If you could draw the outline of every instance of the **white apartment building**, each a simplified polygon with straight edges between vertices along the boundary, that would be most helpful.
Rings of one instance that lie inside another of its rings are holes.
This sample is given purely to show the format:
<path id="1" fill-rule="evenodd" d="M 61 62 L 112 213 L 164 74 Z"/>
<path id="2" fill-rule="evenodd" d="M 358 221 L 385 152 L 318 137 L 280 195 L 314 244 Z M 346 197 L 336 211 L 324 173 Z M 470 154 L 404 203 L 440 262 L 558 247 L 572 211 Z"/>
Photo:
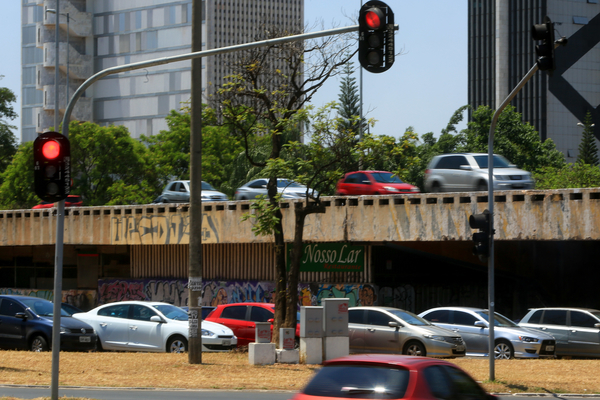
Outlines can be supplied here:
<path id="1" fill-rule="evenodd" d="M 59 27 L 59 59 L 60 79 L 58 84 L 61 119 L 68 101 L 79 85 L 95 73 L 110 67 L 187 53 L 191 53 L 191 40 L 192 0 L 26 0 L 22 0 L 22 111 L 21 142 L 32 141 L 38 134 L 48 130 L 54 125 L 55 95 L 55 27 Z M 134 138 L 155 134 L 167 127 L 165 118 L 172 109 L 179 109 L 182 103 L 190 100 L 191 61 L 184 61 L 108 76 L 92 85 L 78 102 L 72 115 L 73 119 L 91 121 L 104 125 L 125 125 Z M 304 0 L 203 0 L 203 50 L 251 42 L 261 26 L 267 21 L 284 29 L 299 30 L 304 27 Z M 203 91 L 207 95 L 218 88 L 229 73 L 227 65 L 217 56 L 203 59 Z M 46 10 L 55 10 L 59 1 L 59 15 Z"/>

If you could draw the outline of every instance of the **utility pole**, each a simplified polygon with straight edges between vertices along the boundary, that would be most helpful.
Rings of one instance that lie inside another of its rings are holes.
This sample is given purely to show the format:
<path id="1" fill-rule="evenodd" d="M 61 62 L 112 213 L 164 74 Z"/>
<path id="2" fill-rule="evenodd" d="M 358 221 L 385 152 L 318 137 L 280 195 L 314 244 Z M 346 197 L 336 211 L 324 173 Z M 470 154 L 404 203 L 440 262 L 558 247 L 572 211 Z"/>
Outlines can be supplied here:
<path id="1" fill-rule="evenodd" d="M 189 339 L 188 360 L 190 364 L 202 364 L 202 340 L 201 331 L 202 315 L 201 310 L 202 302 L 202 206 L 201 197 L 202 175 L 201 167 L 202 161 L 202 136 L 201 127 L 202 105 L 202 58 L 194 58 L 191 62 L 191 125 L 190 148 L 190 216 L 189 261 L 189 279 L 188 284 L 189 296 L 188 300 L 189 312 Z M 194 0 L 192 4 L 192 52 L 202 52 L 202 0 Z"/>

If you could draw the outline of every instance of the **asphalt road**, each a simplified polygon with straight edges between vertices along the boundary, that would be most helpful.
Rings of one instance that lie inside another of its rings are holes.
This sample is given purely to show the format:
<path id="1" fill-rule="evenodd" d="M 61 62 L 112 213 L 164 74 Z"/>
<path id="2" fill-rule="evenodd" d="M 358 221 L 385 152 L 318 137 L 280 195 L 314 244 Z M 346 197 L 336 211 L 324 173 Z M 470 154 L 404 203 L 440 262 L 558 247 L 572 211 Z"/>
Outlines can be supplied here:
<path id="1" fill-rule="evenodd" d="M 81 397 L 100 400 L 162 400 L 167 398 L 171 400 L 239 400 L 289 400 L 295 392 L 254 391 L 195 390 L 159 390 L 149 389 L 75 388 L 59 388 L 59 397 L 65 396 L 72 397 Z M 39 397 L 50 397 L 51 392 L 49 387 L 0 386 L 0 396 L 8 396 L 20 399 L 33 399 Z M 562 395 L 533 393 L 521 395 L 498 396 L 498 400 L 529 400 L 533 397 L 550 397 L 554 400 L 563 399 L 568 400 L 587 399 L 591 397 L 600 398 L 600 395 L 596 396 Z"/>

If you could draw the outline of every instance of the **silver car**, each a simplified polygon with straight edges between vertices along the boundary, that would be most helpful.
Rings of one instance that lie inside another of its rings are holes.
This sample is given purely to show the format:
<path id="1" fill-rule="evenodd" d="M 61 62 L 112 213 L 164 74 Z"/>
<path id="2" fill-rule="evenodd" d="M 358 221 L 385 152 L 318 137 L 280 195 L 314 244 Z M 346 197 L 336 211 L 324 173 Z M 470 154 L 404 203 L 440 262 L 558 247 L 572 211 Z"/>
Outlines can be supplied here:
<path id="1" fill-rule="evenodd" d="M 459 154 L 446 154 L 435 156 L 429 164 L 425 172 L 424 187 L 427 192 L 487 191 L 488 189 L 488 153 L 461 153 Z M 493 178 L 494 190 L 531 189 L 535 188 L 535 182 L 529 172 L 519 169 L 505 158 L 499 155 L 493 155 Z"/>
<path id="2" fill-rule="evenodd" d="M 453 331 L 461 335 L 467 345 L 467 356 L 489 356 L 489 313 L 486 309 L 466 307 L 442 307 L 430 309 L 419 314 L 419 316 L 439 326 Z M 555 339 L 551 335 L 538 331 L 520 327 L 509 319 L 495 312 L 494 335 L 494 351 L 496 359 L 526 358 L 555 357 Z"/>
<path id="3" fill-rule="evenodd" d="M 190 180 L 183 180 L 181 181 L 173 181 L 168 183 L 159 198 L 154 202 L 171 203 L 188 203 L 190 200 Z M 208 183 L 203 181 L 201 189 L 201 202 L 220 201 L 228 201 L 227 195 L 218 191 Z"/>
<path id="4" fill-rule="evenodd" d="M 410 312 L 401 309 L 389 307 L 364 306 L 349 308 L 349 337 L 350 353 L 399 353 L 409 355 L 439 357 L 461 357 L 465 355 L 465 344 L 460 335 L 453 332 L 433 325 L 427 321 Z"/>
<path id="5" fill-rule="evenodd" d="M 267 196 L 267 184 L 269 179 L 265 178 L 259 178 L 251 181 L 243 185 L 236 190 L 234 197 L 235 200 L 248 200 L 253 199 L 259 196 Z M 306 197 L 307 187 L 291 180 L 279 178 L 277 181 L 277 191 L 282 194 L 282 198 L 287 199 L 302 198 Z M 318 192 L 312 189 L 308 189 L 310 195 L 317 196 Z"/>
<path id="6" fill-rule="evenodd" d="M 540 308 L 530 309 L 520 322 L 519 325 L 527 328 L 539 329 L 554 336 L 556 340 L 556 353 L 557 357 L 568 356 L 593 357 L 600 357 L 600 310 L 581 308 L 557 308 Z"/>

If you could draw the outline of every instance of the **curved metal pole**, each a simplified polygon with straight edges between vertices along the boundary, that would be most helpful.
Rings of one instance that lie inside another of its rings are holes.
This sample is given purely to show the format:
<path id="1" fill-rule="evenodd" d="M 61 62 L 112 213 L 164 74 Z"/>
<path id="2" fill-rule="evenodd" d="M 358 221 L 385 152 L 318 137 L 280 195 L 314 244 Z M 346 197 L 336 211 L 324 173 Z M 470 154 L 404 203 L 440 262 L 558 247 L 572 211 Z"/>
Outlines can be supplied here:
<path id="1" fill-rule="evenodd" d="M 488 139 L 488 194 L 489 226 L 488 231 L 490 232 L 489 239 L 488 274 L 488 301 L 489 323 L 489 380 L 494 382 L 495 378 L 494 327 L 495 316 L 494 269 L 494 248 L 493 229 L 494 225 L 493 170 L 493 145 L 495 128 L 500 115 L 503 110 L 512 100 L 529 79 L 537 72 L 538 67 L 536 63 L 508 96 L 495 112 L 492 119 Z"/>
<path id="2" fill-rule="evenodd" d="M 63 119 L 63 125 L 62 134 L 68 138 L 68 121 L 75 105 L 77 101 L 91 85 L 102 78 L 112 74 L 156 66 L 181 61 L 244 50 L 284 43 L 299 41 L 321 37 L 330 36 L 357 31 L 360 27 L 357 25 L 339 28 L 272 39 L 208 50 L 150 60 L 108 68 L 98 72 L 86 80 L 76 91 L 66 107 Z M 398 29 L 396 24 L 395 29 Z"/>

